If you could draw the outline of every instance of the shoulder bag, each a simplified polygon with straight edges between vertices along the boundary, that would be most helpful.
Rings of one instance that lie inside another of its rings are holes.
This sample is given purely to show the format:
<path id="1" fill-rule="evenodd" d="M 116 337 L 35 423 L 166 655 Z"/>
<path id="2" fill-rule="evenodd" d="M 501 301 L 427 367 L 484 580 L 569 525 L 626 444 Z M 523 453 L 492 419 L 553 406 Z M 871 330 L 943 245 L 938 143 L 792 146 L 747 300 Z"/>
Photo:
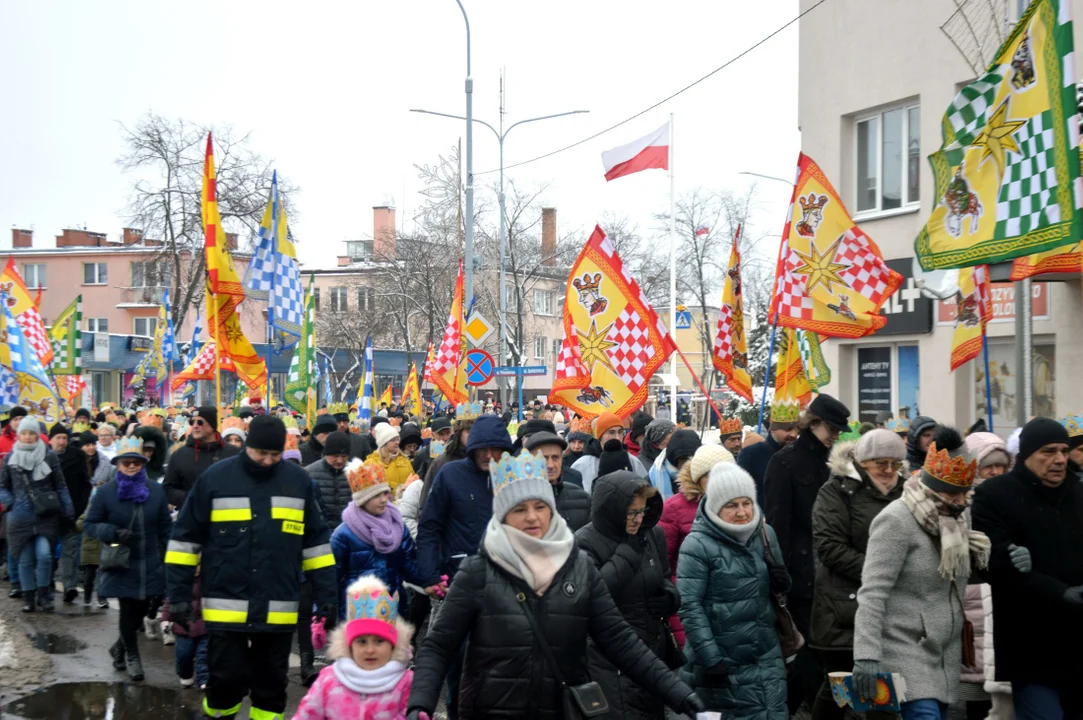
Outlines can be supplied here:
<path id="1" fill-rule="evenodd" d="M 671 670 L 676 670 L 687 664 L 687 660 L 668 618 L 661 619 L 665 645 L 662 659 Z M 652 544 L 659 561 L 664 557 L 663 553 L 667 552 L 666 548 L 659 545 L 656 534 L 651 534 Z"/>
<path id="2" fill-rule="evenodd" d="M 522 608 L 556 679 L 562 688 L 562 707 L 564 720 L 579 720 L 579 718 L 590 718 L 607 715 L 609 711 L 608 702 L 599 684 L 594 681 L 579 685 L 570 686 L 566 683 L 544 635 L 539 628 L 523 592 L 518 592 L 516 597 Z"/>
<path id="3" fill-rule="evenodd" d="M 769 591 L 776 614 L 776 629 L 778 633 L 783 659 L 787 660 L 796 654 L 805 644 L 805 639 L 798 629 L 787 606 L 786 597 L 782 594 L 777 594 Z M 764 547 L 764 558 L 768 568 L 776 564 L 771 553 L 771 547 L 766 530 L 766 525 L 761 522 L 761 535 Z"/>
<path id="4" fill-rule="evenodd" d="M 35 515 L 39 517 L 49 517 L 61 513 L 62 509 L 59 493 L 54 487 L 44 488 L 35 487 L 29 473 L 19 468 L 9 468 L 21 478 L 25 485 L 28 497 L 31 501 Z"/>
<path id="5" fill-rule="evenodd" d="M 102 543 L 100 551 L 99 567 L 101 571 L 120 572 L 130 569 L 131 560 L 131 549 L 128 544 L 120 543 Z M 132 530 L 136 516 L 142 514 L 142 505 L 135 503 L 128 529 Z"/>

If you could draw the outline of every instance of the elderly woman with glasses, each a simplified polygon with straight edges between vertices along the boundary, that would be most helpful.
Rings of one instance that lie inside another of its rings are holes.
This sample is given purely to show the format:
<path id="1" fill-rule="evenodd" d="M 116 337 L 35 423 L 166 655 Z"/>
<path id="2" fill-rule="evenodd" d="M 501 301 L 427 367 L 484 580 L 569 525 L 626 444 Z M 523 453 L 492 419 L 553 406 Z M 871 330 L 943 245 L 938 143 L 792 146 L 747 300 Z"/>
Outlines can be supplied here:
<path id="1" fill-rule="evenodd" d="M 856 441 L 835 444 L 830 459 L 831 478 L 820 489 L 813 508 L 812 524 L 814 546 L 818 561 L 812 612 L 810 646 L 819 653 L 826 672 L 849 671 L 853 666 L 854 620 L 858 605 L 857 598 L 872 520 L 901 494 L 908 475 L 906 443 L 896 434 L 886 429 L 874 429 Z M 843 717 L 843 711 L 832 698 L 826 676 L 811 713 L 816 720 Z M 894 717 L 893 713 L 868 712 L 870 720 Z"/>
<path id="2" fill-rule="evenodd" d="M 96 431 L 98 436 L 97 449 L 98 453 L 107 460 L 111 461 L 117 452 L 116 443 L 116 428 L 112 425 L 108 423 L 101 423 Z"/>

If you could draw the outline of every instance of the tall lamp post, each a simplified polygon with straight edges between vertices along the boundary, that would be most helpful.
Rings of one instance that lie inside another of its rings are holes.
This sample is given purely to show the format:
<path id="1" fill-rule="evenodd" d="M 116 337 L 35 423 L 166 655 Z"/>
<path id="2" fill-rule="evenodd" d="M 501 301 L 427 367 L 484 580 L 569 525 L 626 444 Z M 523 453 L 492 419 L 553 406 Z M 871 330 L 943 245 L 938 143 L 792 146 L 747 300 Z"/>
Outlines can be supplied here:
<path id="1" fill-rule="evenodd" d="M 466 28 L 466 52 L 467 72 L 465 82 L 466 106 L 464 121 L 466 121 L 466 176 L 465 207 L 464 280 L 465 302 L 469 303 L 473 296 L 473 239 L 474 233 L 472 153 L 472 86 L 470 29 L 468 16 L 461 0 L 456 0 L 463 16 Z"/>
<path id="2" fill-rule="evenodd" d="M 411 108 L 410 112 L 426 114 L 468 121 L 468 126 L 474 122 L 482 124 L 493 132 L 499 144 L 499 238 L 500 260 L 499 283 L 499 311 L 500 365 L 506 362 L 506 275 L 505 265 L 507 238 L 504 183 L 504 143 L 507 136 L 515 127 L 528 123 L 571 115 L 588 113 L 588 110 L 569 111 L 530 118 L 518 121 L 504 129 L 502 112 L 499 130 L 483 120 L 451 114 Z M 472 218 L 472 181 L 470 153 L 471 144 L 468 133 L 468 157 L 467 214 Z M 472 297 L 472 271 L 464 280 L 466 295 L 465 302 L 469 302 Z M 467 236 L 467 265 L 472 257 L 472 230 Z M 503 390 L 505 381 L 502 376 L 499 380 L 501 389 L 501 402 L 504 403 Z M 468 109 L 470 103 L 468 94 Z"/>

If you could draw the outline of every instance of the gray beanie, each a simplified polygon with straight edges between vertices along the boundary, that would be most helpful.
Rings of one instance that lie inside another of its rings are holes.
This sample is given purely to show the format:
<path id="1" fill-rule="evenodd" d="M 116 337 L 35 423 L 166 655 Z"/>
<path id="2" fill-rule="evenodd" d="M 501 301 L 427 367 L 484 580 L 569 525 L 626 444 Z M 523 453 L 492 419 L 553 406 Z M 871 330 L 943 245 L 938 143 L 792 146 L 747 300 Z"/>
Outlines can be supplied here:
<path id="1" fill-rule="evenodd" d="M 494 518 L 503 523 L 505 516 L 514 506 L 525 501 L 535 499 L 545 502 L 555 514 L 557 510 L 553 490 L 548 478 L 545 460 L 525 452 L 514 457 L 505 452 L 499 460 L 490 462 L 490 473 L 493 492 L 492 509 Z"/>
<path id="2" fill-rule="evenodd" d="M 895 432 L 880 428 L 872 430 L 861 436 L 856 445 L 854 452 L 854 460 L 859 463 L 875 459 L 892 459 L 901 461 L 906 459 L 906 444 Z"/>
<path id="3" fill-rule="evenodd" d="M 19 422 L 17 432 L 31 431 L 40 434 L 44 432 L 44 429 L 41 422 L 36 418 L 27 414 L 21 418 Z"/>
<path id="4" fill-rule="evenodd" d="M 755 481 L 745 470 L 736 464 L 723 462 L 713 466 L 709 472 L 704 501 L 706 505 L 705 509 L 709 516 L 717 517 L 719 512 L 724 505 L 737 498 L 747 497 L 757 504 L 757 497 Z"/>

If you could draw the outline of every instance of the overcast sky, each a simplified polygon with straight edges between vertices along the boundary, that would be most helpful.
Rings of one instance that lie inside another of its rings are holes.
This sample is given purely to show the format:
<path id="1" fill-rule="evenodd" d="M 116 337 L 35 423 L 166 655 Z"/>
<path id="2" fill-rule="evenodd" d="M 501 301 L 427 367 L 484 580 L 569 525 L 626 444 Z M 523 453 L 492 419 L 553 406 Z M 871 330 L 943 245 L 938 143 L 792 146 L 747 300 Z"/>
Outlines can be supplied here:
<path id="1" fill-rule="evenodd" d="M 222 123 L 253 134 L 253 146 L 300 188 L 294 226 L 302 262 L 328 264 L 344 249 L 340 241 L 372 232 L 371 206 L 391 201 L 408 216 L 419 205 L 415 165 L 433 162 L 463 135 L 463 122 L 408 113 L 411 107 L 464 114 L 465 28 L 455 0 L 399 0 L 395 2 L 100 2 L 0 0 L 0 92 L 5 110 L 0 116 L 0 248 L 10 247 L 10 227 L 35 228 L 35 244 L 53 246 L 52 237 L 68 226 L 119 235 L 131 181 L 113 163 L 122 148 L 119 123 L 132 124 L 147 111 L 200 123 Z M 637 112 L 714 69 L 794 17 L 797 1 L 739 2 L 608 0 L 464 0 L 471 20 L 475 117 L 498 122 L 498 78 L 503 67 L 507 80 L 507 122 L 577 108 L 591 113 L 520 127 L 506 141 L 507 165 L 575 142 Z M 797 24 L 700 85 L 615 131 L 553 157 L 507 171 L 522 187 L 548 183 L 543 202 L 557 207 L 560 231 L 589 230 L 605 210 L 629 215 L 646 228 L 652 212 L 668 209 L 668 179 L 662 170 L 605 183 L 599 153 L 649 133 L 674 113 L 677 191 L 698 187 L 743 191 L 753 179 L 737 173 L 750 171 L 792 179 L 800 142 L 797 127 Z M 758 180 L 759 206 L 753 222 L 760 233 L 780 233 L 791 190 L 780 182 Z M 497 168 L 497 143 L 488 129 L 475 127 L 475 172 Z M 496 181 L 496 173 L 476 176 L 478 185 Z"/>

